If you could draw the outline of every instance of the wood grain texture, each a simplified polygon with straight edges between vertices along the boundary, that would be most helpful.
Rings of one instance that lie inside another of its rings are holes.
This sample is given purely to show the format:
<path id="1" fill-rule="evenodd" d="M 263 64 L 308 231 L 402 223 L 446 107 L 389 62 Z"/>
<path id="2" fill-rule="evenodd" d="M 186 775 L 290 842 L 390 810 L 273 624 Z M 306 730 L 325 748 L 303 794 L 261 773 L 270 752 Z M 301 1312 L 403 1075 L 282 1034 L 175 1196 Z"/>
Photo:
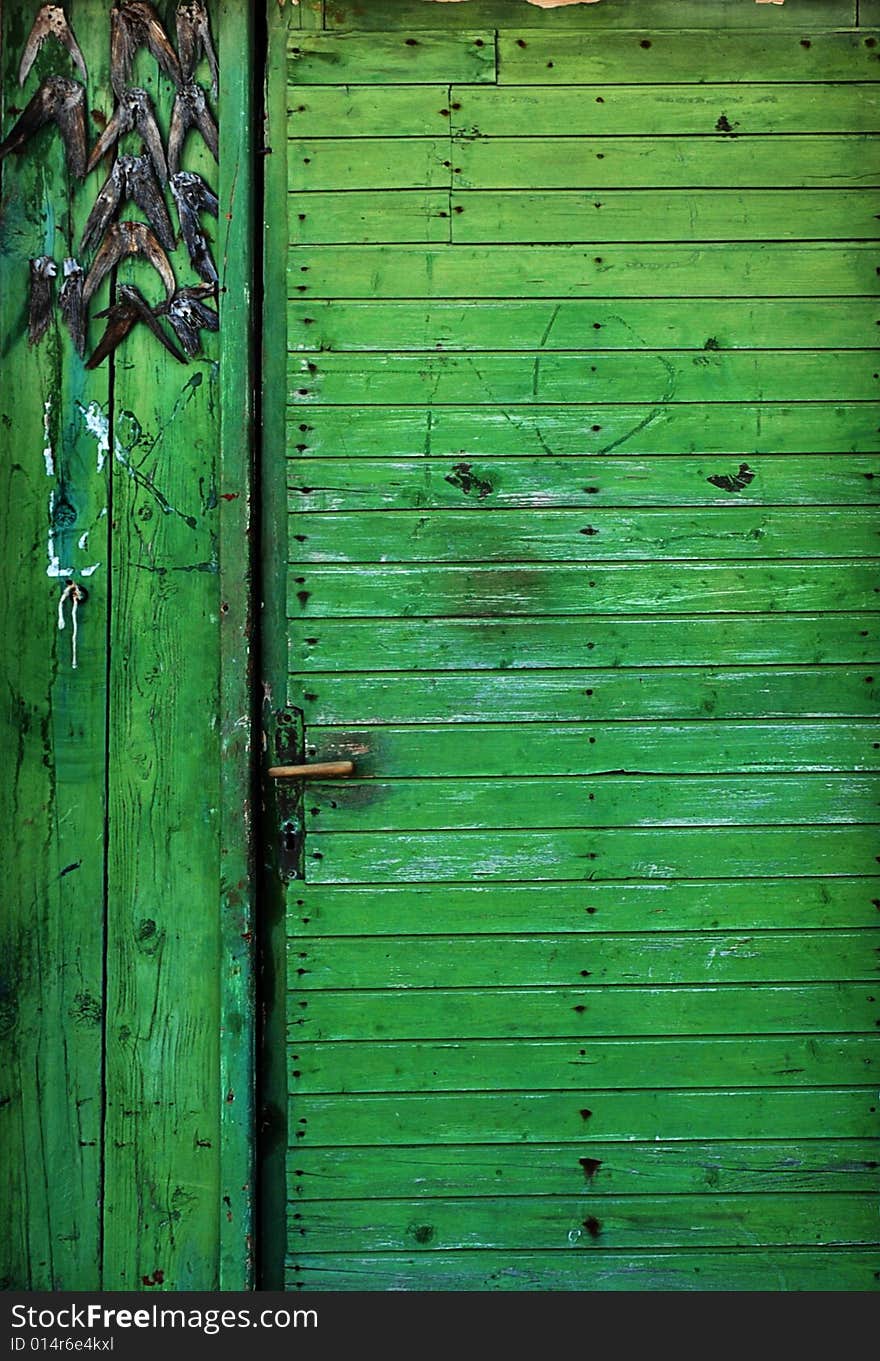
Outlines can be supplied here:
<path id="1" fill-rule="evenodd" d="M 583 1253 L 505 1253 L 475 1250 L 437 1254 L 315 1254 L 299 1251 L 288 1260 L 286 1279 L 290 1291 L 391 1290 L 506 1291 L 562 1290 L 581 1291 L 799 1291 L 877 1290 L 876 1252 L 856 1249 L 834 1250 L 763 1248 L 759 1251 L 738 1250 Z"/>
<path id="2" fill-rule="evenodd" d="M 624 0 L 546 11 L 523 5 L 328 5 L 340 77 L 288 89 L 288 700 L 304 714 L 306 760 L 353 760 L 354 779 L 309 784 L 294 826 L 304 865 L 288 888 L 289 1289 L 612 1289 L 875 1288 L 861 1246 L 877 1240 L 868 1198 L 878 1170 L 862 1141 L 875 1126 L 877 869 L 875 759 L 877 543 L 871 520 L 878 420 L 874 389 L 877 175 L 876 35 L 854 30 L 855 7 L 653 4 L 647 17 Z M 498 83 L 401 84 L 400 47 L 469 36 L 468 24 L 497 28 Z"/>
<path id="3" fill-rule="evenodd" d="M 450 131 L 458 138 L 520 136 L 601 136 L 620 133 L 639 136 L 702 135 L 717 140 L 734 135 L 875 132 L 880 124 L 880 96 L 872 82 L 853 84 L 813 83 L 808 86 L 767 83 L 682 85 L 600 85 L 586 92 L 578 87 L 552 86 L 501 88 L 452 84 L 448 103 L 430 86 L 292 86 L 289 92 L 289 127 L 291 136 L 312 138 L 423 137 Z"/>
<path id="4" fill-rule="evenodd" d="M 880 306 L 874 299 L 820 300 L 711 299 L 701 300 L 672 299 L 469 302 L 466 298 L 456 302 L 292 302 L 287 313 L 291 348 L 302 352 L 398 351 L 539 351 L 576 350 L 582 345 L 594 350 L 691 349 L 702 351 L 740 349 L 806 349 L 821 336 L 822 348 L 869 348 L 876 343 Z"/>
<path id="5" fill-rule="evenodd" d="M 170 358 L 145 328 L 136 328 L 119 354 L 115 369 L 111 671 L 108 963 L 104 1288 L 133 1290 L 151 1284 L 160 1270 L 169 1289 L 215 1289 L 219 1283 L 220 1157 L 220 922 L 219 759 L 216 724 L 219 702 L 219 615 L 217 453 L 220 402 L 217 337 L 205 336 L 206 356 L 184 369 Z M 174 91 L 143 52 L 137 74 L 168 122 Z M 216 166 L 200 138 L 188 138 L 183 163 L 216 186 Z M 125 266 L 119 277 L 134 280 L 150 300 L 156 295 L 155 275 L 142 263 Z M 173 257 L 180 282 L 194 282 L 184 250 Z"/>
<path id="6" fill-rule="evenodd" d="M 492 30 L 470 30 L 466 32 L 427 33 L 417 39 L 383 31 L 376 36 L 357 33 L 334 34 L 330 33 L 292 34 L 288 45 L 289 79 L 294 85 L 359 84 L 434 84 L 443 87 L 454 81 L 470 83 L 495 80 L 495 44 Z"/>
<path id="7" fill-rule="evenodd" d="M 105 892 L 103 859 L 108 569 L 107 373 L 86 373 L 56 310 L 41 345 L 27 346 L 28 261 L 46 253 L 56 260 L 60 286 L 63 257 L 75 255 L 90 199 L 102 182 L 97 173 L 81 187 L 67 170 L 62 142 L 54 125 L 38 133 L 20 155 L 3 160 L 0 268 L 0 347 L 4 356 L 0 401 L 0 458 L 4 489 L 0 539 L 5 584 L 5 640 L 2 652 L 2 724 L 8 767 L 0 796 L 7 873 L 2 932 L 2 1088 L 0 1120 L 4 1213 L 0 1242 L 0 1279 L 7 1290 L 99 1290 L 100 1272 Z M 17 65 L 32 19 L 17 5 L 1 9 L 3 135 L 46 76 L 70 74 L 68 54 L 56 44 L 45 44 L 22 92 L 17 85 Z M 107 82 L 106 21 L 82 0 L 67 7 L 98 89 Z M 75 670 L 70 599 L 65 605 L 65 631 L 59 631 L 58 602 L 69 580 L 89 592 L 79 610 Z M 99 113 L 110 111 L 101 92 L 93 102 Z"/>

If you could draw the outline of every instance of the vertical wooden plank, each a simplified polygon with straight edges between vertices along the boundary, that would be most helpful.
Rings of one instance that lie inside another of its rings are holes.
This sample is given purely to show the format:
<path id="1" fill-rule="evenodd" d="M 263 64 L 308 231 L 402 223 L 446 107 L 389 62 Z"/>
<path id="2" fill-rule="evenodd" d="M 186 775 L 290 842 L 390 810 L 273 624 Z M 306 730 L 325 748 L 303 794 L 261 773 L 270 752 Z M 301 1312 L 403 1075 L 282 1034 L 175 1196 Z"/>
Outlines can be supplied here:
<path id="1" fill-rule="evenodd" d="M 221 1121 L 220 1288 L 242 1290 L 254 1286 L 254 1183 L 255 1141 L 254 828 L 251 788 L 253 755 L 252 546 L 254 425 L 253 358 L 255 311 L 251 306 L 226 308 L 220 346 L 220 384 L 219 557 L 221 568 L 220 647 L 221 774 L 220 779 L 221 892 L 220 1101 Z M 220 267 L 225 300 L 254 298 L 254 130 L 257 126 L 255 15 L 232 0 L 222 0 L 219 9 L 219 55 L 222 75 L 219 192 L 221 208 Z"/>
<path id="2" fill-rule="evenodd" d="M 107 374 L 87 374 L 56 311 L 42 344 L 31 349 L 26 338 L 29 258 L 51 254 L 62 284 L 64 258 L 73 254 L 99 177 L 80 184 L 69 174 L 58 130 L 52 125 L 34 136 L 22 154 L 3 161 L 0 218 L 0 454 L 4 491 L 0 520 L 0 553 L 4 582 L 4 645 L 0 653 L 2 721 L 12 772 L 0 789 L 8 859 L 0 956 L 3 960 L 0 1131 L 3 1173 L 2 1279 L 4 1286 L 42 1290 L 99 1288 L 104 890 L 103 838 L 104 816 L 105 643 L 107 588 L 106 446 Z M 55 43 L 44 46 L 22 90 L 16 72 L 33 15 L 30 7 L 7 4 L 2 10 L 2 128 L 4 136 L 47 75 L 79 76 L 65 51 Z M 66 6 L 89 68 L 89 108 L 107 109 L 101 93 L 107 82 L 106 19 L 89 0 Z M 58 631 L 58 606 L 68 579 L 89 592 L 77 611 L 77 664 L 74 670 L 70 610 L 65 605 L 65 631 Z"/>
<path id="3" fill-rule="evenodd" d="M 217 336 L 203 333 L 205 356 L 183 368 L 163 350 L 145 327 L 137 327 L 117 354 L 114 371 L 112 589 L 109 759 L 107 1072 L 104 1288 L 216 1289 L 219 1283 L 220 1129 L 219 1110 L 220 932 L 218 708 L 219 686 L 218 467 L 220 393 Z M 145 52 L 140 54 L 132 81 L 151 91 L 165 136 L 174 92 Z M 192 132 L 184 147 L 183 164 L 217 186 L 217 168 L 198 133 Z M 120 268 L 120 279 L 135 281 L 152 303 L 163 291 L 151 267 L 140 262 Z M 179 285 L 197 283 L 183 247 L 171 256 Z M 216 33 L 218 8 L 209 6 Z M 208 84 L 204 65 L 196 77 Z"/>
<path id="4" fill-rule="evenodd" d="M 261 686 L 264 749 L 273 750 L 273 713 L 285 706 L 287 691 L 287 631 L 284 573 L 278 566 L 288 560 L 285 467 L 287 430 L 285 406 L 274 395 L 285 389 L 287 356 L 286 277 L 288 258 L 286 235 L 287 191 L 287 43 L 292 7 L 281 13 L 273 0 L 266 0 L 268 50 L 265 88 L 267 153 L 263 159 L 265 218 L 263 273 L 264 311 L 262 337 L 262 377 L 261 558 L 264 575 L 261 648 Z M 285 1065 L 285 977 L 286 935 L 284 887 L 274 862 L 275 834 L 279 819 L 272 788 L 266 789 L 263 813 L 264 852 L 267 864 L 264 880 L 261 926 L 263 957 L 261 1076 L 263 1110 L 260 1158 L 262 1289 L 282 1289 L 287 1226 L 278 1208 L 284 1204 L 287 1131 L 287 1079 Z"/>

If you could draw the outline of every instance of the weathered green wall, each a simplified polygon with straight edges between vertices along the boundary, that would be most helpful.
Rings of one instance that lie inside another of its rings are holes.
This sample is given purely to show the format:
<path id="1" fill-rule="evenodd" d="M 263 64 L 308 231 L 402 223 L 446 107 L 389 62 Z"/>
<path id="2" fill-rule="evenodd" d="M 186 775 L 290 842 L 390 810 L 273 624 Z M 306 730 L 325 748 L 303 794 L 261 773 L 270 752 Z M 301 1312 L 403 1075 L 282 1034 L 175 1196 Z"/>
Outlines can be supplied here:
<path id="1" fill-rule="evenodd" d="M 851 0 L 770 5 L 619 0 L 543 13 L 523 4 L 333 3 L 306 7 L 288 44 L 288 697 L 307 758 L 354 757 L 358 779 L 282 793 L 281 814 L 306 832 L 289 864 L 288 1285 L 326 1289 L 868 1289 L 876 1286 L 877 847 L 876 606 L 876 226 L 877 34 L 856 24 Z M 278 431 L 267 447 L 267 478 L 281 479 Z M 278 166 L 273 166 L 274 221 L 282 216 Z"/>
<path id="2" fill-rule="evenodd" d="M 48 127 L 2 166 L 0 278 L 0 458 L 6 492 L 0 514 L 0 559 L 7 582 L 1 694 L 9 780 L 3 782 L 7 877 L 3 916 L 4 1044 L 1 1128 L 4 1191 L 2 1279 L 8 1285 L 38 1289 L 214 1288 L 248 1283 L 253 1112 L 250 971 L 248 575 L 250 312 L 252 33 L 243 7 L 218 2 L 210 7 L 221 59 L 221 171 L 195 134 L 187 140 L 183 168 L 201 171 L 220 193 L 221 217 L 212 243 L 225 289 L 223 335 L 205 337 L 205 357 L 182 368 L 139 326 L 108 363 L 89 374 L 56 316 L 41 347 L 26 344 L 29 257 L 79 255 L 79 236 L 110 161 L 79 185 L 67 173 L 57 130 Z M 62 47 L 46 44 L 22 92 L 15 79 L 21 50 L 38 5 L 5 2 L 2 9 L 4 134 L 48 72 L 76 76 Z M 65 7 L 88 64 L 89 144 L 93 144 L 113 107 L 109 78 L 109 3 L 74 0 Z M 78 667 L 72 670 L 70 623 L 58 630 L 58 603 L 68 573 L 89 591 L 78 612 Z M 173 92 L 144 52 L 131 79 L 152 92 L 166 137 Z M 118 270 L 155 301 L 156 276 L 140 262 Z M 183 245 L 171 256 L 179 284 L 195 283 Z M 106 280 L 91 311 L 107 306 L 113 281 Z M 88 355 L 104 329 L 92 315 Z M 119 150 L 141 150 L 133 135 Z M 174 5 L 163 14 L 173 35 Z M 130 203 L 121 216 L 143 217 Z"/>

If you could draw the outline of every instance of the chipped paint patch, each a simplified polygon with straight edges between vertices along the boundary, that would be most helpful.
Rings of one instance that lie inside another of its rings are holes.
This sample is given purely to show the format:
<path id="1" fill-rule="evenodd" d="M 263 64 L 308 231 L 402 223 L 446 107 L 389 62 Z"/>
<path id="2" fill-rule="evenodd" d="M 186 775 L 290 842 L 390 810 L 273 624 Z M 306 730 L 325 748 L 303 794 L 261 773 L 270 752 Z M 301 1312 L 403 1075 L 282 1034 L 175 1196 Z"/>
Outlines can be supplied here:
<path id="1" fill-rule="evenodd" d="M 86 408 L 79 402 L 75 403 L 83 418 L 88 432 L 95 438 L 97 446 L 97 472 L 102 473 L 110 447 L 110 427 L 109 418 L 102 408 L 96 401 L 92 401 Z"/>
<path id="2" fill-rule="evenodd" d="M 50 397 L 44 401 L 43 427 L 44 439 L 43 456 L 44 458 L 46 477 L 55 477 L 54 451 L 51 434 L 51 424 L 52 402 Z"/>

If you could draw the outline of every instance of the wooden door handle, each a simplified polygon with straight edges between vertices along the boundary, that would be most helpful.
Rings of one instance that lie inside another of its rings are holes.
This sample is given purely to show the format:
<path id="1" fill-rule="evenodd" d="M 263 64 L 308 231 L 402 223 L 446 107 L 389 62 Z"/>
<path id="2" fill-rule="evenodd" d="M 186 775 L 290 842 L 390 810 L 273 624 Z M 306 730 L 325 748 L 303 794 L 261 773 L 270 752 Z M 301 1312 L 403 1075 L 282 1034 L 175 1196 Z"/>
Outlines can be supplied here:
<path id="1" fill-rule="evenodd" d="M 354 765 L 352 761 L 332 761 L 328 762 L 300 765 L 278 766 L 270 767 L 268 771 L 269 776 L 273 778 L 301 778 L 308 779 L 341 777 L 353 775 Z"/>

